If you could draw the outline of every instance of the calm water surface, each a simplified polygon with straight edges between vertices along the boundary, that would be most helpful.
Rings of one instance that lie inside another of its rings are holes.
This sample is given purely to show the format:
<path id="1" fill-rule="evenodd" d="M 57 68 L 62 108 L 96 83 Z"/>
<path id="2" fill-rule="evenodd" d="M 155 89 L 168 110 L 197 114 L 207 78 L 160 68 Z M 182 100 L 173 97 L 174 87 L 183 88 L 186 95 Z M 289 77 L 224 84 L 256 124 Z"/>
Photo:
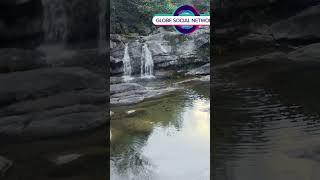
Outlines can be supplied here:
<path id="1" fill-rule="evenodd" d="M 229 79 L 223 79 L 217 75 L 215 79 L 215 93 L 213 98 L 214 104 L 214 115 L 213 119 L 215 128 L 212 133 L 214 138 L 212 141 L 214 149 L 213 160 L 214 158 L 214 178 L 218 180 L 320 180 L 320 118 L 318 114 L 305 113 L 301 106 L 293 104 L 287 104 L 281 101 L 279 95 L 274 92 L 255 87 L 244 87 Z"/>
<path id="2" fill-rule="evenodd" d="M 169 96 L 143 103 L 136 106 L 127 107 L 113 108 L 115 113 L 112 118 L 111 127 L 112 136 L 111 143 L 111 179 L 114 180 L 195 180 L 209 180 L 210 168 L 210 116 L 209 85 L 197 86 L 197 89 L 193 88 L 186 88 Z M 132 109 L 137 111 L 128 115 L 125 112 Z"/>

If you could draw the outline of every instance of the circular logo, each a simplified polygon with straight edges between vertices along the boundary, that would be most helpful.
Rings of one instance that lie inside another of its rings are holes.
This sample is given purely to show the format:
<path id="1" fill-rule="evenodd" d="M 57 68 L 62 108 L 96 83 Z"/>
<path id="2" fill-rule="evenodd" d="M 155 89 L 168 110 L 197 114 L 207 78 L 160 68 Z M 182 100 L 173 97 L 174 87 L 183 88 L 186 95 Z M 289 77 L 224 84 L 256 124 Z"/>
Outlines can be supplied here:
<path id="1" fill-rule="evenodd" d="M 174 13 L 173 16 L 181 16 L 185 15 L 194 16 L 200 16 L 200 14 L 193 6 L 187 5 L 182 5 L 184 6 L 180 6 Z M 189 34 L 193 32 L 199 28 L 199 26 L 174 26 L 176 30 L 180 32 L 181 33 L 185 34 Z"/>

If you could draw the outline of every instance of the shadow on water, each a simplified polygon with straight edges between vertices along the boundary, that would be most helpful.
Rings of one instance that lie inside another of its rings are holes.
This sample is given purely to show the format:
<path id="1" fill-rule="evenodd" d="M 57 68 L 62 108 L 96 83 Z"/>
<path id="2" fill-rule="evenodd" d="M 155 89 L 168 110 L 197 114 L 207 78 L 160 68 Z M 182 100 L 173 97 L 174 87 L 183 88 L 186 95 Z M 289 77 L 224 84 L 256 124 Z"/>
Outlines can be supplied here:
<path id="1" fill-rule="evenodd" d="M 212 141 L 214 149 L 213 157 L 214 161 L 214 178 L 221 180 L 295 180 L 317 180 L 320 176 L 320 137 L 320 118 L 318 114 L 306 114 L 301 106 L 293 104 L 286 104 L 281 101 L 279 95 L 271 91 L 266 90 L 262 88 L 244 87 L 227 79 L 221 78 L 222 74 L 216 73 L 215 80 L 215 89 L 213 100 L 215 105 L 213 110 L 214 114 L 213 122 L 215 122 Z"/>

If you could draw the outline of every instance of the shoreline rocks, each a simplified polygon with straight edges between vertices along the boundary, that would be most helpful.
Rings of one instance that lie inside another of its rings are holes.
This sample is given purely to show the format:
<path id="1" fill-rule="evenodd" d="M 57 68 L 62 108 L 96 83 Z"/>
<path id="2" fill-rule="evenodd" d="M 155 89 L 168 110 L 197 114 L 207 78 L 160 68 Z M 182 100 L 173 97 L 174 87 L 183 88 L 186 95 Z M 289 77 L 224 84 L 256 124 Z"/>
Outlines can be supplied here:
<path id="1" fill-rule="evenodd" d="M 1 156 L 0 157 L 0 178 L 4 176 L 8 170 L 12 167 L 13 163 L 13 162 Z"/>
<path id="2" fill-rule="evenodd" d="M 177 88 L 173 88 L 155 89 L 148 89 L 136 83 L 122 83 L 120 84 L 115 84 L 111 85 L 110 92 L 111 93 L 110 100 L 110 105 L 112 106 L 129 105 L 136 104 L 143 101 L 143 100 L 153 98 L 159 97 L 174 91 L 178 89 Z"/>
<path id="3" fill-rule="evenodd" d="M 59 156 L 52 160 L 51 160 L 54 164 L 58 166 L 67 164 L 79 159 L 80 158 L 84 155 L 80 154 L 74 153 L 75 154 L 71 154 L 63 155 Z"/>
<path id="4" fill-rule="evenodd" d="M 65 49 L 65 46 L 58 45 L 54 46 L 42 46 L 36 49 L 18 49 L 12 48 L 0 49 L 0 82 L 6 86 L 0 86 L 0 138 L 19 139 L 33 139 L 60 136 L 88 131 L 104 126 L 107 121 L 105 109 L 107 105 L 106 79 L 102 69 L 105 62 L 98 58 L 97 53 L 97 49 Z"/>

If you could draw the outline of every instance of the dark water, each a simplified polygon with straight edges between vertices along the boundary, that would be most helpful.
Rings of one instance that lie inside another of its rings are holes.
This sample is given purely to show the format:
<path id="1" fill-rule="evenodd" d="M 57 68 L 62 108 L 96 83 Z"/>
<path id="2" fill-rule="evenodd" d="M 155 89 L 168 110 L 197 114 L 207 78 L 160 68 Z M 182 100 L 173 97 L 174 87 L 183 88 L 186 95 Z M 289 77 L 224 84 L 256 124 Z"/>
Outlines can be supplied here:
<path id="1" fill-rule="evenodd" d="M 195 180 L 208 180 L 210 172 L 210 119 L 209 84 L 202 86 L 198 86 L 197 89 L 187 88 L 162 98 L 145 102 L 135 106 L 125 107 L 113 108 L 114 114 L 112 117 L 111 126 L 112 139 L 111 140 L 111 156 L 110 160 L 111 168 L 111 179 L 114 180 Z M 129 110 L 134 110 L 137 112 L 130 114 L 125 114 Z"/>
<path id="2" fill-rule="evenodd" d="M 212 142 L 214 147 L 213 160 L 214 164 L 213 169 L 214 179 L 221 180 L 316 180 L 320 179 L 320 118 L 318 114 L 306 114 L 299 105 L 290 104 L 286 104 L 281 101 L 278 94 L 262 88 L 244 87 L 229 79 L 223 79 L 221 75 L 217 74 L 214 80 L 213 119 L 214 123 L 213 138 Z"/>

